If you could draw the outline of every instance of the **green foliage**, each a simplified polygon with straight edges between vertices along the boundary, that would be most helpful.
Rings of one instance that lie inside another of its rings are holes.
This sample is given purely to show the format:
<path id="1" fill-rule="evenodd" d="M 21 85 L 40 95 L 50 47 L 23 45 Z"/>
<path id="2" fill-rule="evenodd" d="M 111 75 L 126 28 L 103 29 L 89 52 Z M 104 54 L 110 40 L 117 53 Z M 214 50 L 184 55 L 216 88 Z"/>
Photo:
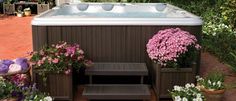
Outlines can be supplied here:
<path id="1" fill-rule="evenodd" d="M 186 0 L 160 0 L 160 2 L 165 2 L 170 3 L 186 10 L 195 14 L 199 16 L 201 16 L 204 21 L 203 27 L 202 42 L 203 49 L 208 51 L 216 56 L 222 61 L 227 64 L 236 72 L 236 58 L 231 54 L 236 54 L 235 52 L 236 48 L 236 27 L 236 0 L 189 0 L 187 3 Z"/>
<path id="2" fill-rule="evenodd" d="M 236 0 L 225 0 L 225 2 L 221 8 L 222 10 L 221 14 L 223 15 L 224 20 L 225 20 L 231 25 L 235 27 L 236 27 Z"/>
<path id="3" fill-rule="evenodd" d="M 230 52 L 230 54 L 232 58 L 233 61 L 230 61 L 229 65 L 228 65 L 232 70 L 236 72 L 236 61 L 235 63 L 236 59 L 236 51 L 232 51 L 234 52 Z"/>
<path id="4" fill-rule="evenodd" d="M 36 84 L 33 85 L 28 87 L 24 87 L 26 88 L 22 89 L 21 93 L 22 92 L 24 96 L 24 101 L 52 101 L 52 98 L 51 97 L 46 95 L 46 94 L 41 92 L 36 88 Z"/>
<path id="5" fill-rule="evenodd" d="M 170 91 L 169 91 L 174 101 L 205 101 L 205 99 L 203 95 L 199 89 L 193 84 L 190 84 L 188 83 L 184 86 L 179 86 L 175 85 L 174 88 L 175 89 L 173 89 Z"/>
<path id="6" fill-rule="evenodd" d="M 221 72 L 217 71 L 212 71 L 214 72 L 210 72 L 205 78 L 202 78 L 198 76 L 196 77 L 197 79 L 197 84 L 198 82 L 199 86 L 202 86 L 207 89 L 218 90 L 220 90 L 225 88 L 225 85 L 223 84 L 224 80 L 224 76 Z"/>
<path id="7" fill-rule="evenodd" d="M 12 92 L 15 91 L 19 91 L 19 88 L 15 85 L 12 83 L 8 81 L 7 81 L 0 76 L 0 99 L 3 99 L 12 97 Z"/>

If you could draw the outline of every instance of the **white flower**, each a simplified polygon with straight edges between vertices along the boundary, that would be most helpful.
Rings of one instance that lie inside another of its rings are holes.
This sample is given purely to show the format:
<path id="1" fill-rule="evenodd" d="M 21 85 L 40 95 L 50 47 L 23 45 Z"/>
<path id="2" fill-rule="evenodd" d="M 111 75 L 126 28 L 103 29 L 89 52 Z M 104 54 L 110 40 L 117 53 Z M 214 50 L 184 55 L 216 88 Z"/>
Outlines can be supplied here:
<path id="1" fill-rule="evenodd" d="M 211 81 L 209 80 L 208 81 L 208 82 L 211 86 Z"/>
<path id="2" fill-rule="evenodd" d="M 0 80 L 4 81 L 3 80 L 5 79 L 1 76 L 0 75 Z"/>
<path id="3" fill-rule="evenodd" d="M 180 96 L 176 96 L 174 99 L 174 101 L 181 101 L 181 100 Z"/>
<path id="4" fill-rule="evenodd" d="M 203 101 L 203 99 L 201 98 L 194 98 L 193 101 Z"/>
<path id="5" fill-rule="evenodd" d="M 217 85 L 216 84 L 216 82 L 213 82 L 213 86 Z"/>
<path id="6" fill-rule="evenodd" d="M 52 97 L 48 96 L 44 98 L 43 101 L 52 101 Z"/>
<path id="7" fill-rule="evenodd" d="M 188 100 L 185 96 L 184 98 L 183 96 L 182 101 L 188 101 Z"/>
<path id="8" fill-rule="evenodd" d="M 174 90 L 177 91 L 181 91 L 182 88 L 179 86 L 174 86 Z"/>
<path id="9" fill-rule="evenodd" d="M 199 78 L 198 81 L 200 81 L 205 80 L 203 78 Z"/>
<path id="10" fill-rule="evenodd" d="M 201 98 L 201 94 L 198 93 L 197 96 L 197 98 Z"/>
<path id="11" fill-rule="evenodd" d="M 217 84 L 220 88 L 222 83 L 221 81 L 218 81 Z"/>
<path id="12" fill-rule="evenodd" d="M 192 86 L 188 83 L 184 86 L 188 89 L 188 88 Z"/>
<path id="13" fill-rule="evenodd" d="M 191 87 L 195 87 L 196 86 L 192 83 L 191 82 Z"/>
<path id="14" fill-rule="evenodd" d="M 9 66 L 9 69 L 8 73 L 15 73 L 21 71 L 21 66 L 17 64 L 12 64 Z"/>
<path id="15" fill-rule="evenodd" d="M 37 99 L 37 95 L 33 98 L 36 99 Z"/>

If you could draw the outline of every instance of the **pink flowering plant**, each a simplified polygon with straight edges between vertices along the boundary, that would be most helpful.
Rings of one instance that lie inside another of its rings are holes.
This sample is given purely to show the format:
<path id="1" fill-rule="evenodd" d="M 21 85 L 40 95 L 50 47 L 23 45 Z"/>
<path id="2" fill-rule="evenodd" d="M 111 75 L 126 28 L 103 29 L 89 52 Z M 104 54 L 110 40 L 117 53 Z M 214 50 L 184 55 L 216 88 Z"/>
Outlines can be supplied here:
<path id="1" fill-rule="evenodd" d="M 154 35 L 148 42 L 146 46 L 148 55 L 153 61 L 159 63 L 163 66 L 170 66 L 174 67 L 190 65 L 188 64 L 195 59 L 194 55 L 196 54 L 196 50 L 199 50 L 201 46 L 197 43 L 197 40 L 195 36 L 186 31 L 182 30 L 179 28 L 171 28 L 167 29 L 161 30 Z"/>
<path id="2" fill-rule="evenodd" d="M 85 58 L 84 53 L 84 52 L 80 47 L 78 44 L 68 44 L 65 42 L 59 42 L 59 43 L 55 45 L 51 45 L 50 47 L 45 47 L 40 50 L 41 51 L 33 52 L 31 54 L 30 63 L 33 68 L 42 70 L 43 73 L 39 73 L 44 76 L 45 76 L 45 72 L 43 71 L 50 72 L 54 72 L 59 73 L 63 72 L 66 74 L 70 74 L 73 68 L 77 69 L 78 71 L 81 67 L 90 65 L 91 63 L 91 61 Z"/>

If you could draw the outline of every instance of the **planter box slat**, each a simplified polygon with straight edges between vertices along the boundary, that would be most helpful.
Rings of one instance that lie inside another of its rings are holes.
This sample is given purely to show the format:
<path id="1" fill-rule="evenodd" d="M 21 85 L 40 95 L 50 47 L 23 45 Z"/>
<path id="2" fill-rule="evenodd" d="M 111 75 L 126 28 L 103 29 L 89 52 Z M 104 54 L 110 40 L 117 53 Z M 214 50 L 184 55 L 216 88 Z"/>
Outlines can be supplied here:
<path id="1" fill-rule="evenodd" d="M 33 70 L 33 80 L 37 85 L 37 86 L 40 91 L 49 93 L 55 100 L 66 100 L 73 101 L 73 87 L 72 78 L 72 74 L 67 75 L 63 73 L 52 73 L 50 72 L 46 73 L 47 77 L 46 85 L 45 85 L 42 77 L 37 73 L 40 73 L 41 70 Z"/>
<path id="2" fill-rule="evenodd" d="M 182 86 L 186 84 L 187 83 L 196 83 L 195 78 L 197 71 L 196 66 L 197 66 L 194 62 L 191 67 L 187 68 L 177 68 L 179 69 L 173 68 L 161 67 L 161 66 L 157 64 L 153 64 L 153 87 L 157 97 L 157 99 L 162 98 L 171 98 L 170 94 L 169 94 L 168 90 L 172 90 L 173 88 L 173 86 L 178 85 Z"/>

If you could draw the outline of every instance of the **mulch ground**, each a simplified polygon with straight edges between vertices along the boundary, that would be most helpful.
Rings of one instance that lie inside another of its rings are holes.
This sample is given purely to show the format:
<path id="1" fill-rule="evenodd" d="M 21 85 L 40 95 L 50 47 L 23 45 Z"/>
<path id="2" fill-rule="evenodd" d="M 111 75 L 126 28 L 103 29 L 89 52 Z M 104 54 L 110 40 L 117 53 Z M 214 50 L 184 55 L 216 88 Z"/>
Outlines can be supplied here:
<path id="1" fill-rule="evenodd" d="M 21 18 L 13 16 L 4 16 L 0 15 L 0 59 L 13 59 L 19 57 L 25 57 L 27 56 L 27 52 L 31 52 L 32 50 L 32 38 L 31 23 L 32 17 L 25 17 Z M 236 101 L 236 88 L 232 89 L 232 87 L 236 85 L 236 73 L 231 71 L 228 67 L 217 60 L 217 58 L 206 52 L 202 52 L 201 56 L 200 75 L 204 75 L 211 71 L 215 69 L 219 70 L 226 74 L 226 76 L 225 83 L 231 85 L 231 89 L 227 90 L 223 101 Z M 79 101 L 84 101 L 84 99 L 82 100 L 76 100 Z M 81 89 L 77 91 L 81 92 Z M 78 95 L 76 99 L 79 97 Z"/>

